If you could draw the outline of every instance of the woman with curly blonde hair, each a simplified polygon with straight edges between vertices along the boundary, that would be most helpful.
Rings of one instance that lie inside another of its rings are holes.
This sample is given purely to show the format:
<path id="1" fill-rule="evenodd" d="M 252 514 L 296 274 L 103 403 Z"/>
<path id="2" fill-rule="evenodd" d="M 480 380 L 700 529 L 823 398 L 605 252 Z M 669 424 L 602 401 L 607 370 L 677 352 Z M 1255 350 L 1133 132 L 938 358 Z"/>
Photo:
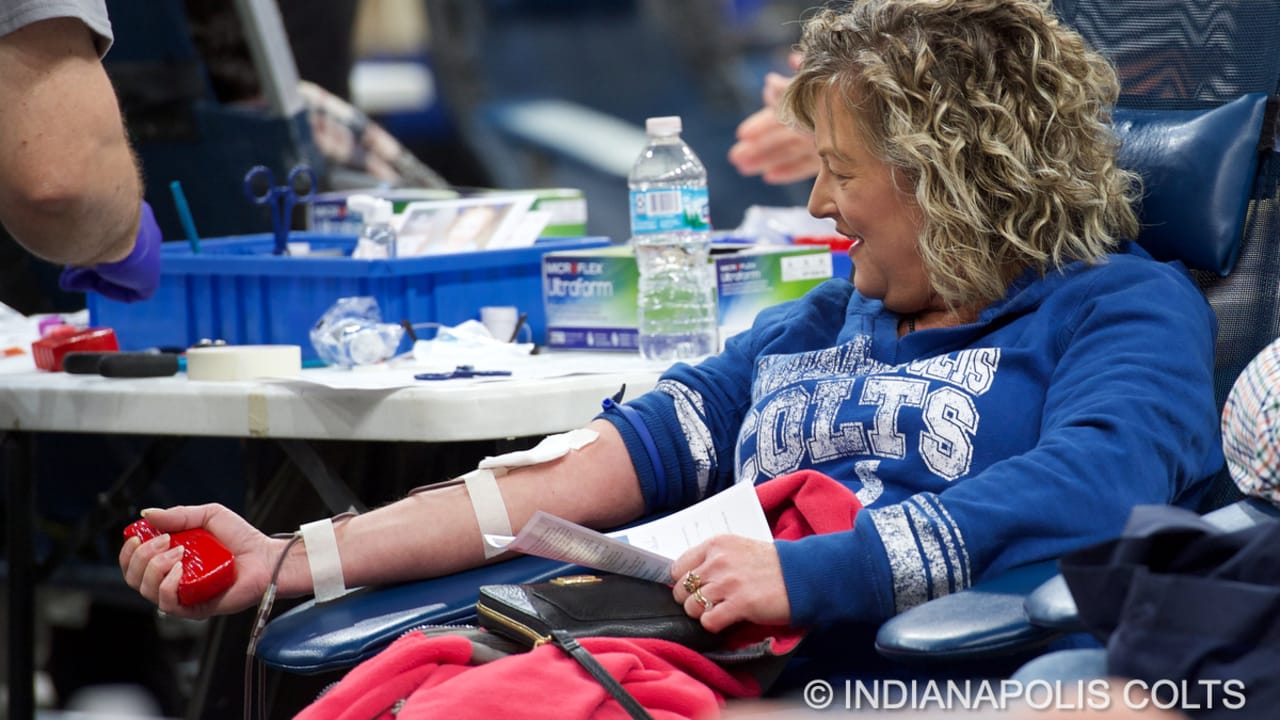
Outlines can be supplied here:
<path id="1" fill-rule="evenodd" d="M 743 621 L 813 629 L 801 650 L 811 661 L 796 679 L 848 671 L 856 654 L 871 654 L 866 632 L 895 613 L 1020 564 L 1046 559 L 1118 534 L 1134 504 L 1192 502 L 1222 463 L 1212 391 L 1214 315 L 1182 267 L 1154 261 L 1133 243 L 1135 177 L 1117 168 L 1108 112 L 1118 90 L 1111 68 L 1040 4 L 1026 0 L 860 0 L 816 14 L 805 26 L 801 66 L 783 104 L 812 133 L 821 161 L 809 208 L 853 241 L 854 278 L 828 280 L 802 298 L 767 309 L 717 356 L 668 369 L 653 392 L 607 408 L 588 425 L 593 440 L 551 462 L 512 470 L 496 481 L 511 527 L 518 531 L 536 508 L 596 527 L 613 527 L 648 513 L 689 505 L 736 483 L 760 483 L 804 470 L 824 475 L 861 506 L 850 528 L 790 540 L 760 541 L 722 534 L 698 545 L 673 562 L 674 598 L 713 632 Z M 479 527 L 465 486 L 417 495 L 344 522 L 335 531 L 346 586 L 449 573 L 484 561 Z M 218 506 L 153 511 L 147 516 L 163 531 L 206 526 L 242 559 L 240 575 L 224 595 L 200 608 L 178 604 L 176 559 L 162 541 L 126 544 L 120 559 L 127 581 L 167 612 L 192 617 L 241 609 L 256 603 L 282 545 Z M 306 559 L 294 550 L 281 567 L 280 592 L 292 596 L 312 591 Z"/>
<path id="2" fill-rule="evenodd" d="M 829 127 L 836 112 L 853 122 L 869 151 L 899 172 L 903 187 L 910 188 L 923 219 L 920 248 L 931 283 L 942 302 L 952 307 L 994 302 L 1024 267 L 1036 267 L 1041 273 L 1074 260 L 1097 261 L 1116 248 L 1120 238 L 1136 236 L 1137 222 L 1132 206 L 1141 179 L 1115 165 L 1117 145 L 1110 129 L 1109 109 L 1120 91 L 1113 68 L 1075 33 L 1063 29 L 1041 3 L 992 1 L 855 3 L 844 10 L 827 9 L 808 21 L 803 42 L 805 63 L 791 84 L 782 109 L 812 133 L 822 111 Z"/>

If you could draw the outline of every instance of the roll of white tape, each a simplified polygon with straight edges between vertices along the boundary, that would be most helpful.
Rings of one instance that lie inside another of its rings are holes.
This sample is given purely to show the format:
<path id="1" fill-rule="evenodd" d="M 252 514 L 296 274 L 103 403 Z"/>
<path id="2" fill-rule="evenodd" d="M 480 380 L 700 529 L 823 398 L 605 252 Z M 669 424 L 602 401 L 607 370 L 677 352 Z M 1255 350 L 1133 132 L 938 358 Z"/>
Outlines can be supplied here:
<path id="1" fill-rule="evenodd" d="M 240 381 L 263 377 L 295 377 L 301 372 L 301 348 L 297 345 L 227 345 L 193 348 L 186 352 L 187 376 L 193 380 L 226 381 Z"/>

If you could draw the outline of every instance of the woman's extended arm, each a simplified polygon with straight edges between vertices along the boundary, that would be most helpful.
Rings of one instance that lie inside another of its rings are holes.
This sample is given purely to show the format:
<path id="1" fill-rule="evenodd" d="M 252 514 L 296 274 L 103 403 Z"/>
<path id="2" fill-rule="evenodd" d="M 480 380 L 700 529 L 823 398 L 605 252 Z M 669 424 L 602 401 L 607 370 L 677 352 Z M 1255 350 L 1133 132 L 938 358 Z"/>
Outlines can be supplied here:
<path id="1" fill-rule="evenodd" d="M 335 524 L 335 529 L 345 584 L 349 587 L 380 584 L 441 575 L 483 564 L 484 554 L 478 525 L 466 488 L 460 485 L 415 494 L 388 505 Z M 588 426 L 600 433 L 595 441 L 552 462 L 514 470 L 498 480 L 513 529 L 518 530 L 539 509 L 585 525 L 602 528 L 620 525 L 639 516 L 644 509 L 641 493 L 629 456 L 615 428 L 599 419 Z M 181 551 L 169 552 L 167 535 L 147 543 L 129 540 L 120 551 L 120 564 L 128 584 L 167 613 L 187 617 L 202 617 L 239 611 L 258 603 L 287 540 L 268 538 L 232 512 L 216 504 L 146 511 L 147 520 L 167 534 L 194 527 L 208 528 L 237 558 L 237 581 L 227 592 L 202 606 L 180 607 L 177 598 Z M 312 592 L 312 580 L 304 548 L 299 542 L 290 549 L 280 573 L 278 592 L 284 596 L 299 596 Z"/>

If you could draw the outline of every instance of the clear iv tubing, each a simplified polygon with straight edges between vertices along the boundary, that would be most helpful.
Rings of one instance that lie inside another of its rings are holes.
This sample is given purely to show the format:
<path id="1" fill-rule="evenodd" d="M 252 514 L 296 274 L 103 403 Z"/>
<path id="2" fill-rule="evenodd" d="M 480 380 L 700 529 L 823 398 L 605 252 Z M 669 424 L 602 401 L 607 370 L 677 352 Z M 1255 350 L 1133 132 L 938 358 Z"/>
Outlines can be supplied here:
<path id="1" fill-rule="evenodd" d="M 261 666 L 257 666 L 259 672 L 257 678 L 256 708 L 254 702 L 255 698 L 253 669 L 255 668 L 254 658 L 259 640 L 274 603 L 279 576 L 289 551 L 302 537 L 300 531 L 287 536 L 289 541 L 281 552 L 273 571 L 269 585 L 260 602 L 246 651 L 244 684 L 243 717 L 249 720 L 253 719 L 255 708 L 259 717 L 265 717 L 265 700 L 263 693 L 265 680 Z"/>

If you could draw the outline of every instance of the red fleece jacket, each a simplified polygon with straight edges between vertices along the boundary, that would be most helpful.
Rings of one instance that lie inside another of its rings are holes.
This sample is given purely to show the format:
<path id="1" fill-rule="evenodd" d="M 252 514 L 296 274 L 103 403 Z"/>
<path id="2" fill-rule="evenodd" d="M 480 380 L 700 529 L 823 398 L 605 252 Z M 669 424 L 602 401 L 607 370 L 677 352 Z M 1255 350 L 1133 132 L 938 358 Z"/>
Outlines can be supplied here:
<path id="1" fill-rule="evenodd" d="M 301 720 L 365 720 L 394 717 L 400 720 L 439 718 L 488 720 L 515 717 L 551 720 L 624 720 L 629 716 L 605 689 L 559 648 L 549 645 L 481 665 L 470 666 L 471 643 L 463 637 L 410 633 L 360 665 L 297 716 Z M 594 637 L 579 641 L 658 720 L 716 718 L 725 698 L 759 697 L 761 689 L 755 678 L 741 670 L 734 672 L 683 646 L 665 640 Z M 852 492 L 837 482 L 814 471 L 803 471 L 762 483 L 756 489 L 776 539 L 792 539 L 850 529 L 861 506 Z M 792 651 L 803 636 L 803 631 L 775 627 L 741 626 L 730 629 L 726 645 L 738 647 L 765 640 L 778 655 Z"/>

